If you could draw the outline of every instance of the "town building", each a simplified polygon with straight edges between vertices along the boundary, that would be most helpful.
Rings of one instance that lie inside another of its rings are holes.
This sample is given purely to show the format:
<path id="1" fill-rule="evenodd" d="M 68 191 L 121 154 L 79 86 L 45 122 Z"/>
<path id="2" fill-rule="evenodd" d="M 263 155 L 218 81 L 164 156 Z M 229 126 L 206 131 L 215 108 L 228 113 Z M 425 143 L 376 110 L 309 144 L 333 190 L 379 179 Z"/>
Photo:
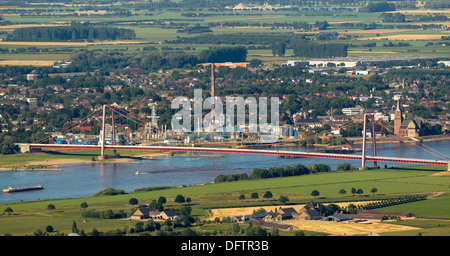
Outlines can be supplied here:
<path id="1" fill-rule="evenodd" d="M 399 129 L 399 131 L 398 135 L 402 137 L 419 137 L 419 127 L 415 121 L 416 120 L 403 120 Z"/>
<path id="2" fill-rule="evenodd" d="M 35 81 L 40 78 L 43 77 L 41 76 L 43 75 L 38 72 L 34 70 L 35 71 L 30 72 L 32 73 L 27 74 L 27 80 L 30 81 Z"/>
<path id="3" fill-rule="evenodd" d="M 397 107 L 395 111 L 394 118 L 394 134 L 401 137 L 419 137 L 419 129 L 420 129 L 416 122 L 413 120 L 403 119 L 402 113 L 400 107 L 399 101 L 397 101 Z"/>

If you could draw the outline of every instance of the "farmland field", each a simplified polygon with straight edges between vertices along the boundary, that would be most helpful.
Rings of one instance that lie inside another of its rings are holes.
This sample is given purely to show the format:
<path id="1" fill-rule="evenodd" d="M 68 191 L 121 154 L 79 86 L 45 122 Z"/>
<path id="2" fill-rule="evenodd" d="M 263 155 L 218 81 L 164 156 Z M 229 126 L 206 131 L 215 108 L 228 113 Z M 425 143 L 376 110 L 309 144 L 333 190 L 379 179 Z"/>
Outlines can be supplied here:
<path id="1" fill-rule="evenodd" d="M 14 235 L 30 234 L 34 230 L 50 223 L 61 232 L 68 233 L 72 220 L 77 220 L 79 227 L 88 230 L 94 227 L 98 229 L 110 230 L 123 225 L 124 220 L 94 220 L 83 223 L 79 210 L 80 202 L 87 202 L 90 208 L 101 209 L 116 209 L 133 210 L 127 204 L 128 199 L 132 197 L 137 198 L 140 202 L 145 203 L 162 196 L 167 198 L 167 207 L 178 207 L 172 203 L 176 195 L 181 194 L 192 198 L 193 214 L 201 218 L 211 219 L 217 216 L 248 214 L 255 209 L 266 208 L 267 211 L 282 207 L 276 199 L 281 195 L 288 196 L 292 205 L 296 208 L 309 201 L 320 201 L 335 202 L 341 205 L 352 203 L 356 204 L 388 198 L 394 198 L 402 195 L 419 194 L 435 195 L 435 192 L 444 192 L 428 200 L 382 209 L 385 210 L 414 212 L 419 218 L 449 220 L 448 209 L 442 205 L 449 205 L 449 198 L 450 175 L 439 176 L 433 175 L 440 172 L 428 170 L 405 169 L 383 169 L 375 170 L 313 174 L 295 177 L 276 178 L 250 181 L 228 182 L 216 184 L 199 185 L 144 192 L 136 192 L 123 195 L 36 201 L 11 203 L 2 205 L 3 208 L 10 207 L 14 210 L 14 215 L 6 215 L 0 216 L 0 234 L 10 233 Z M 422 228 L 400 227 L 396 228 L 396 223 L 379 225 L 377 229 L 373 226 L 372 232 L 404 231 L 409 229 L 415 236 Z M 334 233 L 324 228 L 316 230 L 331 234 L 340 235 L 356 235 L 366 232 L 353 226 L 354 231 L 336 228 Z M 250 194 L 255 192 L 261 194 L 267 191 L 272 191 L 274 199 L 250 199 Z M 360 195 L 352 195 L 350 191 L 352 187 L 363 189 L 364 193 Z M 320 191 L 320 198 L 316 198 L 310 195 L 313 189 Z M 56 206 L 57 211 L 45 209 L 50 203 Z M 295 223 L 302 226 L 306 230 L 311 230 L 307 223 Z M 337 192 L 343 188 L 349 192 L 343 195 Z M 245 194 L 247 199 L 238 199 L 240 194 Z M 378 188 L 376 194 L 369 191 L 374 187 Z M 242 205 L 254 205 L 250 208 L 242 207 Z"/>
<path id="2" fill-rule="evenodd" d="M 389 54 L 415 56 L 444 56 L 450 53 L 447 47 L 425 46 L 425 43 L 438 43 L 443 36 L 447 36 L 444 28 L 434 29 L 401 28 L 404 26 L 418 26 L 436 24 L 445 24 L 445 21 L 433 22 L 429 21 L 405 23 L 391 23 L 381 22 L 380 13 L 363 13 L 356 11 L 350 11 L 343 9 L 339 11 L 324 10 L 310 11 L 302 10 L 297 12 L 286 10 L 274 12 L 262 11 L 251 12 L 222 10 L 218 12 L 212 12 L 204 10 L 197 10 L 194 15 L 186 15 L 194 12 L 187 10 L 168 9 L 163 11 L 140 9 L 133 10 L 131 15 L 119 15 L 108 9 L 103 5 L 98 5 L 95 11 L 83 9 L 83 5 L 73 8 L 66 5 L 60 5 L 57 13 L 50 15 L 44 13 L 29 15 L 19 15 L 6 9 L 0 9 L 0 16 L 4 10 L 3 20 L 5 24 L 0 26 L 1 38 L 5 39 L 13 31 L 22 27 L 45 26 L 67 26 L 74 21 L 107 24 L 114 27 L 131 29 L 136 32 L 136 39 L 131 41 L 103 42 L 40 42 L 36 43 L 3 41 L 0 46 L 14 49 L 33 46 L 41 50 L 40 54 L 45 56 L 54 51 L 65 51 L 69 53 L 76 49 L 110 50 L 118 49 L 129 51 L 137 51 L 148 45 L 160 48 L 165 45 L 175 48 L 186 46 L 166 42 L 183 37 L 192 37 L 204 34 L 211 35 L 219 35 L 223 34 L 236 35 L 251 33 L 258 33 L 275 32 L 290 34 L 305 34 L 311 36 L 318 33 L 336 31 L 341 34 L 353 35 L 357 37 L 340 40 L 333 39 L 329 41 L 354 45 L 358 45 L 362 42 L 368 42 L 381 39 L 386 40 L 399 40 L 413 42 L 418 40 L 424 44 L 398 49 L 390 49 L 382 46 L 380 41 L 376 47 L 365 49 L 349 47 L 349 56 L 360 56 Z M 248 60 L 259 56 L 265 61 L 283 61 L 294 58 L 288 52 L 293 50 L 288 48 L 285 56 L 280 56 L 274 59 L 267 56 L 273 54 L 269 49 L 262 53 L 249 51 Z M 32 56 L 19 62 L 7 62 L 18 60 L 11 56 L 8 60 L 4 56 L 0 65 L 51 65 L 50 62 L 30 62 L 36 59 Z M 433 14 L 448 15 L 449 9 L 429 10 L 401 10 L 395 11 L 407 15 L 428 15 Z M 300 29 L 292 26 L 298 23 L 305 23 L 312 24 L 324 21 L 328 22 L 328 29 L 320 31 Z M 180 28 L 197 25 L 210 27 L 211 33 L 189 33 L 179 32 Z M 195 52 L 212 46 L 201 44 L 190 44 L 190 49 L 186 52 Z M 379 27 L 368 29 L 362 28 L 374 22 Z M 49 60 L 56 61 L 64 60 L 53 55 Z M 29 11 L 30 8 L 18 7 L 17 10 Z M 39 8 L 48 9 L 51 5 L 40 5 Z M 119 9 L 122 4 L 114 5 Z"/>

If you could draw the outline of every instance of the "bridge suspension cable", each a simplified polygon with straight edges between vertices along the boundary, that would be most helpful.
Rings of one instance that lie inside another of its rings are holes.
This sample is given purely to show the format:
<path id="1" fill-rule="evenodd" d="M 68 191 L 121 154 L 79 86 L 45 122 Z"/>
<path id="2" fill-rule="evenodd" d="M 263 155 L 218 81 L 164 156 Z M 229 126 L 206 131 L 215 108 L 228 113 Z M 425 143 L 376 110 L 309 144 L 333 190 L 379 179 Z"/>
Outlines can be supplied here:
<path id="1" fill-rule="evenodd" d="M 63 133 L 78 126 L 87 122 L 92 118 L 100 114 L 100 112 L 98 108 L 97 110 L 96 110 L 82 119 L 77 123 L 74 123 L 65 128 L 58 132 Z M 52 136 L 51 134 L 50 136 L 48 136 L 38 140 L 35 142 L 33 143 L 40 143 L 49 139 L 53 137 Z"/>
<path id="2" fill-rule="evenodd" d="M 126 118 L 126 119 L 145 126 L 150 126 L 152 130 L 157 131 L 162 131 L 162 129 L 149 123 L 142 119 L 133 115 L 125 110 L 119 107 L 114 106 L 110 106 L 110 109 L 116 113 Z M 177 134 L 173 134 L 173 136 L 184 138 L 184 136 Z"/>
<path id="3" fill-rule="evenodd" d="M 438 151 L 430 147 L 423 144 L 422 142 L 418 141 L 410 141 L 408 140 L 405 142 L 409 143 L 413 143 L 411 144 L 425 151 L 442 159 L 449 159 L 450 157 L 441 152 Z M 377 121 L 376 122 L 393 133 L 396 137 L 401 138 L 403 138 L 395 134 L 394 133 L 392 125 L 386 122 L 382 121 L 381 122 Z M 427 148 L 440 154 L 440 155 L 434 153 L 426 149 Z M 382 123 L 386 123 L 389 127 L 387 127 Z M 422 147 L 423 145 L 425 147 Z M 418 145 L 419 143 L 420 145 Z M 421 144 L 422 146 L 420 146 Z"/>

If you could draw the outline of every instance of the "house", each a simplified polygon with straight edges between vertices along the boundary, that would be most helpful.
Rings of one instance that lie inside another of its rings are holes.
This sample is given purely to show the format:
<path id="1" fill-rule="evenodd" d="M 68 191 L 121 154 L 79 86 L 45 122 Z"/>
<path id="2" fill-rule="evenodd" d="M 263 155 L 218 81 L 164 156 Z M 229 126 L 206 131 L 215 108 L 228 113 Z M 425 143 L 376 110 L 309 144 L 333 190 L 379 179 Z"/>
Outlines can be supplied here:
<path id="1" fill-rule="evenodd" d="M 297 213 L 297 212 L 294 208 L 290 207 L 288 208 L 280 208 L 278 211 L 278 213 L 285 214 L 290 214 Z"/>
<path id="2" fill-rule="evenodd" d="M 283 213 L 277 212 L 266 216 L 264 219 L 264 220 L 269 221 L 281 221 L 288 220 L 293 218 L 293 215 L 290 213 Z"/>
<path id="3" fill-rule="evenodd" d="M 309 210 L 318 209 L 320 205 L 320 203 L 315 203 L 311 202 L 309 203 L 308 203 L 302 208 L 298 211 L 299 214 L 305 211 Z"/>
<path id="4" fill-rule="evenodd" d="M 245 223 L 248 224 L 256 225 L 269 228 L 275 228 L 284 231 L 294 231 L 299 230 L 299 228 L 292 225 L 280 224 L 278 223 L 261 221 L 250 220 L 245 222 Z"/>
<path id="5" fill-rule="evenodd" d="M 364 113 L 364 108 L 359 106 L 355 106 L 357 107 L 344 108 L 342 109 L 342 113 L 347 116 L 353 116 L 355 115 Z"/>
<path id="6" fill-rule="evenodd" d="M 303 211 L 296 216 L 295 215 L 295 219 L 300 220 L 322 220 L 322 218 L 319 211 L 316 209 L 310 209 L 312 210 L 307 210 Z"/>
<path id="7" fill-rule="evenodd" d="M 162 211 L 161 213 L 157 215 L 157 219 L 164 220 L 169 220 L 167 219 L 173 220 L 177 218 L 182 218 L 185 216 L 176 213 L 175 211 L 171 210 L 165 210 L 167 211 Z"/>
<path id="8" fill-rule="evenodd" d="M 300 127 L 310 127 L 308 128 L 322 127 L 323 124 L 322 123 L 319 119 L 297 119 L 295 120 L 294 121 L 295 125 L 298 125 Z"/>
<path id="9" fill-rule="evenodd" d="M 353 219 L 345 215 L 341 214 L 334 214 L 336 215 L 332 215 L 328 216 L 322 220 L 327 221 L 331 221 L 338 222 L 349 221 Z"/>
<path id="10" fill-rule="evenodd" d="M 35 81 L 40 78 L 43 77 L 41 76 L 43 75 L 38 72 L 34 70 L 35 71 L 30 72 L 32 73 L 27 74 L 27 80 L 30 81 Z"/>
<path id="11" fill-rule="evenodd" d="M 140 208 L 142 209 L 138 209 L 130 218 L 133 220 L 152 219 L 156 219 L 157 217 L 161 212 L 156 210 L 157 209 L 149 208 Z"/>
<path id="12" fill-rule="evenodd" d="M 136 211 L 130 218 L 133 220 L 153 219 L 156 220 L 169 220 L 167 219 L 173 220 L 176 218 L 182 218 L 185 216 L 177 214 L 175 211 L 171 210 L 159 211 L 153 208 L 141 208 Z"/>
<path id="13" fill-rule="evenodd" d="M 275 213 L 271 212 L 263 212 L 265 213 L 260 213 L 249 215 L 236 216 L 233 218 L 235 222 L 254 220 L 260 220 L 265 219 L 269 216 L 271 216 Z M 270 220 L 270 217 L 269 218 Z"/>

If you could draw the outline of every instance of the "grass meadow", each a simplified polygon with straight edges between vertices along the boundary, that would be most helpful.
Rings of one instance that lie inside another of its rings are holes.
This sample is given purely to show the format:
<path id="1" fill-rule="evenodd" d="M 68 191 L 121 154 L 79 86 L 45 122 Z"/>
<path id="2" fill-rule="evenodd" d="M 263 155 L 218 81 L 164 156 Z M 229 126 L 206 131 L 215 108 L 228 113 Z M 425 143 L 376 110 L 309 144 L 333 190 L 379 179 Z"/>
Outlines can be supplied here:
<path id="1" fill-rule="evenodd" d="M 102 210 L 111 209 L 115 211 L 122 210 L 133 213 L 133 206 L 128 205 L 128 199 L 133 198 L 138 199 L 140 204 L 148 203 L 162 196 L 167 198 L 166 208 L 178 208 L 182 206 L 174 202 L 175 197 L 180 194 L 193 200 L 184 206 L 192 206 L 192 215 L 202 218 L 208 216 L 208 209 L 251 206 L 260 207 L 278 205 L 282 206 L 278 200 L 281 195 L 287 196 L 290 200 L 287 204 L 303 204 L 311 201 L 320 202 L 352 202 L 356 204 L 360 201 L 379 200 L 386 198 L 396 198 L 402 195 L 415 194 L 433 195 L 435 191 L 443 193 L 428 200 L 380 209 L 384 210 L 413 212 L 418 217 L 430 220 L 439 219 L 434 223 L 448 222 L 450 209 L 450 175 L 437 176 L 433 175 L 439 171 L 434 168 L 403 168 L 401 169 L 383 169 L 360 171 L 323 173 L 292 177 L 198 185 L 143 192 L 135 192 L 123 195 L 34 201 L 11 203 L 0 205 L 3 210 L 10 206 L 14 211 L 14 215 L 0 214 L 0 234 L 6 234 L 19 235 L 30 234 L 38 228 L 43 229 L 48 225 L 52 225 L 58 232 L 69 233 L 73 220 L 77 222 L 78 228 L 89 231 L 93 228 L 104 231 L 122 228 L 128 223 L 124 220 L 112 220 L 90 219 L 86 221 L 81 218 L 81 202 L 87 202 L 89 209 Z M 435 224 L 433 233 L 440 232 L 448 235 L 450 230 L 448 225 L 441 225 Z M 359 195 L 350 193 L 352 187 L 364 190 L 363 194 Z M 269 200 L 262 197 L 264 191 L 271 191 L 274 196 Z M 321 194 L 317 197 L 311 196 L 311 190 L 318 190 Z M 255 192 L 259 194 L 259 199 L 251 199 L 250 195 Z M 48 204 L 52 204 L 57 208 L 53 210 L 47 209 Z M 346 190 L 347 194 L 338 194 L 341 188 Z M 369 192 L 374 187 L 378 189 L 376 193 Z M 424 230 L 428 229 L 427 225 L 418 223 L 413 225 L 424 225 Z M 239 199 L 240 194 L 244 194 L 246 199 Z M 406 222 L 402 221 L 394 224 L 403 224 Z"/>

